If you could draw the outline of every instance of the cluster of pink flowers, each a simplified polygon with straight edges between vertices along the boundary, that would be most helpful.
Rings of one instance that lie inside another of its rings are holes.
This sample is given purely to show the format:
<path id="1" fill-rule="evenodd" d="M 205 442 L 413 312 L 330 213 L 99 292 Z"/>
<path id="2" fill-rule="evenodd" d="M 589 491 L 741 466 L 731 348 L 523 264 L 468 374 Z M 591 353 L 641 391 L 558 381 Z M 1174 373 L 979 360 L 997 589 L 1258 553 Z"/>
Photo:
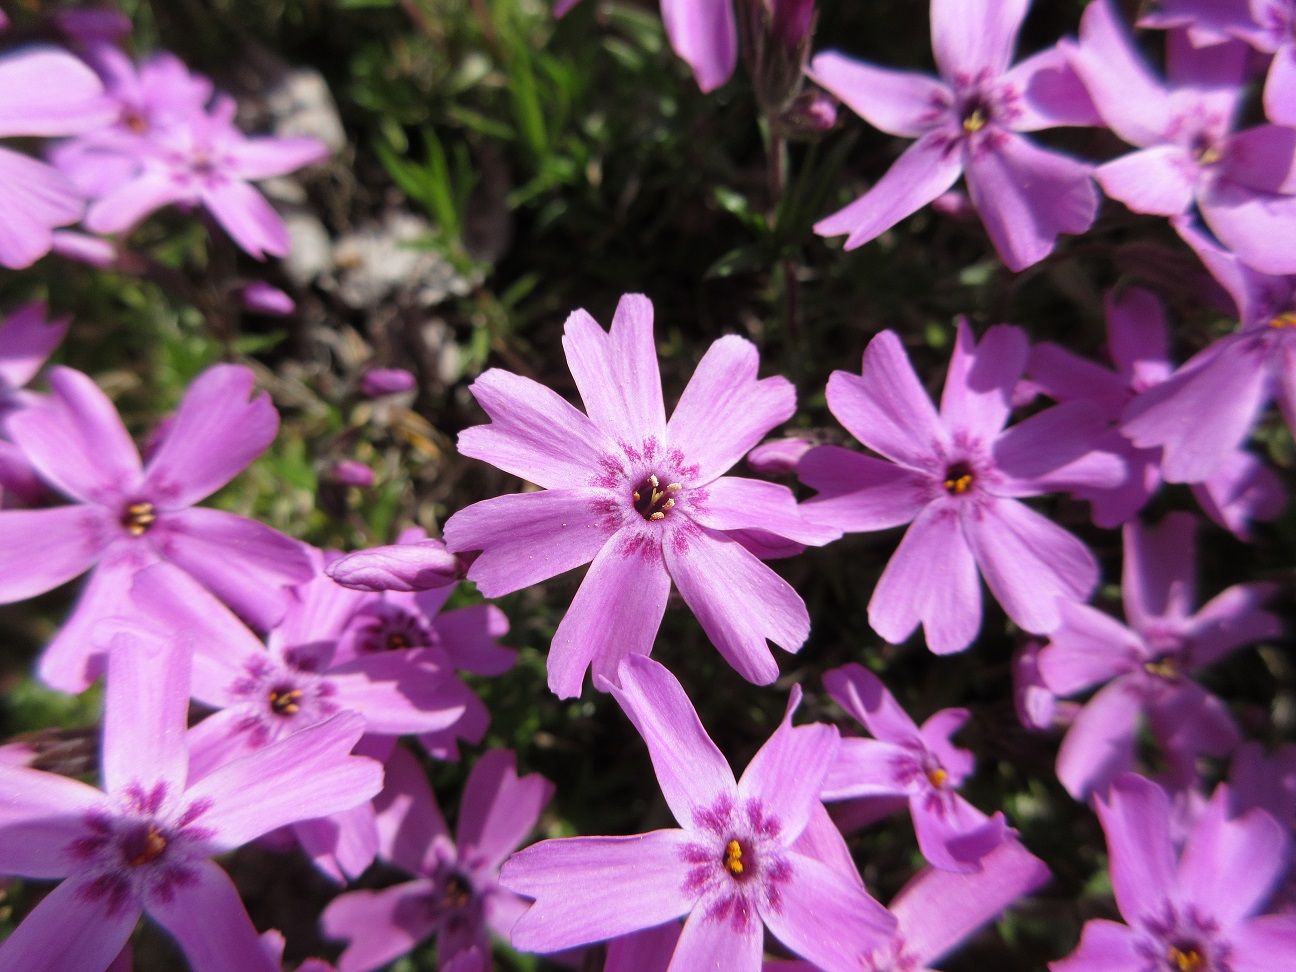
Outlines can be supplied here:
<path id="1" fill-rule="evenodd" d="M 918 725 L 875 674 L 855 663 L 825 673 L 822 688 L 850 720 L 794 724 L 804 687 L 790 686 L 785 717 L 737 777 L 667 665 L 681 660 L 655 643 L 673 588 L 727 664 L 754 686 L 774 684 L 781 670 L 770 645 L 799 653 L 812 628 L 806 602 L 770 564 L 854 534 L 906 528 L 868 600 L 868 624 L 892 645 L 920 636 L 936 656 L 969 650 L 983 627 L 983 587 L 1025 635 L 1016 691 L 1028 724 L 1065 727 L 1056 776 L 1074 798 L 1090 801 L 1105 833 L 1118 922 L 1096 918 L 1054 972 L 1263 972 L 1296 967 L 1296 911 L 1290 891 L 1293 758 L 1259 753 L 1223 704 L 1192 677 L 1228 654 L 1280 635 L 1273 584 L 1237 583 L 1198 605 L 1196 535 L 1210 522 L 1241 540 L 1283 506 L 1281 482 L 1246 445 L 1270 401 L 1296 426 L 1296 2 L 1165 2 L 1147 24 L 1170 30 L 1165 81 L 1144 62 L 1110 0 L 1089 3 L 1078 36 L 1011 65 L 1029 0 L 932 0 L 934 78 L 875 67 L 829 51 L 813 58 L 807 75 L 882 130 L 917 140 L 866 194 L 816 227 L 862 246 L 951 188 L 960 175 L 1002 261 L 1015 271 L 1045 258 L 1061 234 L 1087 231 L 1104 194 L 1138 212 L 1166 216 L 1233 303 L 1239 327 L 1176 367 L 1165 312 L 1154 293 L 1130 287 L 1107 295 L 1109 366 L 1030 338 L 1022 326 L 958 322 L 939 404 L 933 404 L 898 333 L 882 329 L 864 347 L 861 367 L 826 377 L 827 409 L 864 449 L 765 438 L 796 414 L 796 388 L 783 376 L 761 377 L 757 346 L 733 334 L 711 344 L 667 417 L 648 297 L 624 295 L 607 330 L 583 309 L 567 318 L 562 347 L 584 410 L 533 379 L 490 368 L 469 389 L 489 420 L 460 433 L 458 450 L 538 487 L 477 502 L 448 517 L 442 541 L 409 529 L 393 545 L 348 554 L 316 549 L 244 517 L 202 505 L 274 441 L 280 416 L 244 365 L 208 368 L 141 451 L 95 380 L 66 366 L 47 369 L 45 393 L 27 390 L 68 328 L 31 304 L 0 326 L 0 603 L 24 601 L 85 575 L 79 602 L 37 663 L 44 684 L 71 693 L 105 679 L 100 788 L 28 766 L 21 748 L 0 750 L 0 874 L 60 882 L 0 945 L 0 969 L 102 969 L 129 960 L 129 939 L 143 913 L 169 932 L 195 969 L 279 969 L 283 941 L 258 934 L 229 876 L 211 859 L 257 839 L 302 851 L 340 887 L 380 860 L 412 880 L 339 893 L 319 918 L 345 972 L 377 969 L 435 936 L 441 969 L 487 969 L 493 931 L 523 952 L 558 953 L 607 942 L 605 969 L 924 970 L 1050 877 L 999 807 L 978 808 L 960 791 L 976 770 L 974 755 L 951 741 L 972 715 L 943 708 Z M 51 247 L 51 230 L 82 220 L 92 233 L 122 233 L 161 205 L 203 206 L 252 257 L 286 253 L 284 224 L 249 182 L 320 160 L 315 141 L 249 138 L 233 125 L 234 104 L 167 54 L 134 65 L 114 44 L 91 42 L 83 60 L 46 47 L 0 55 L 0 135 L 66 136 L 43 162 L 0 149 L 1 264 L 24 267 Z M 676 827 L 632 835 L 556 837 L 524 847 L 555 790 L 505 749 L 481 754 L 469 773 L 452 839 L 420 760 L 452 760 L 485 738 L 490 714 L 461 674 L 490 678 L 512 667 L 505 614 L 489 602 L 444 610 L 461 578 L 494 599 L 589 565 L 548 649 L 548 687 L 559 699 L 608 692 L 641 737 Z M 924 866 L 886 907 L 870 894 L 842 834 L 907 809 Z M 669 36 L 706 91 L 724 82 L 737 60 L 731 2 L 662 3 Z M 1045 514 L 1052 494 L 1088 505 L 1095 530 L 1121 531 L 1125 624 L 1091 604 L 1102 572 L 1090 545 Z M 1104 125 L 1137 150 L 1097 166 L 1037 145 L 1022 134 L 1062 125 Z M 1262 97 L 1269 124 L 1234 130 L 1257 51 L 1273 55 Z M 763 4 L 769 28 L 796 46 L 809 38 L 812 3 Z M 1189 483 L 1203 512 L 1143 516 L 1165 483 Z M 365 394 L 408 392 L 408 372 L 372 372 Z M 792 474 L 808 491 L 732 473 L 745 456 L 754 468 Z M 1229 778 L 1206 797 L 1202 757 L 1232 761 Z M 1137 748 L 1144 721 L 1165 771 L 1153 782 Z M 766 931 L 797 960 L 765 962 Z M 1097 688 L 1083 707 L 1061 700 Z"/>

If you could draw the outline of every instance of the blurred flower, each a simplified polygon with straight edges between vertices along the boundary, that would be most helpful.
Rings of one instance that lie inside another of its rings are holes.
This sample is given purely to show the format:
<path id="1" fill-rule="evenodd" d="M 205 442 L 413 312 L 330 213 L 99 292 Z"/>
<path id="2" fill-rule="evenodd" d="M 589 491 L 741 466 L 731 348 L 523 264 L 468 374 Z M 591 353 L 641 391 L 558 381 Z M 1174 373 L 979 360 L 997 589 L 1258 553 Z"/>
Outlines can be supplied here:
<path id="1" fill-rule="evenodd" d="M 487 597 L 497 597 L 594 561 L 552 641 L 548 661 L 549 687 L 561 697 L 577 696 L 591 663 L 596 677 L 613 680 L 618 662 L 629 653 L 648 654 L 663 616 L 672 580 L 724 658 L 749 681 L 768 685 L 779 672 L 766 640 L 796 652 L 809 634 L 809 613 L 795 590 L 733 536 L 733 531 L 756 530 L 798 543 L 821 544 L 837 537 L 837 530 L 806 523 L 786 486 L 721 475 L 795 410 L 795 391 L 784 377 L 757 380 L 758 352 L 750 342 L 733 335 L 716 340 L 701 361 L 668 424 L 665 418 L 653 333 L 652 305 L 645 296 L 625 295 L 619 303 L 609 335 L 582 309 L 567 318 L 563 345 L 588 416 L 539 383 L 498 369 L 487 370 L 470 388 L 492 421 L 461 432 L 458 450 L 538 484 L 543 490 L 488 499 L 456 512 L 443 527 L 447 546 L 452 552 L 482 551 L 467 573 Z"/>
<path id="2" fill-rule="evenodd" d="M 63 879 L 0 945 L 0 967 L 7 969 L 105 969 L 122 950 L 144 911 L 168 932 L 195 967 L 214 967 L 215 960 L 251 972 L 277 972 L 278 966 L 263 946 L 231 880 L 210 858 L 230 851 L 274 829 L 306 817 L 338 812 L 369 799 L 382 788 L 381 766 L 374 761 L 349 755 L 362 731 L 360 719 L 342 714 L 251 755 L 223 764 L 198 780 L 188 773 L 187 720 L 191 654 L 181 646 L 159 649 L 119 634 L 110 652 L 104 707 L 101 771 L 103 791 L 67 777 L 0 764 L 0 834 L 0 872 L 38 879 Z"/>
<path id="3" fill-rule="evenodd" d="M 1157 2 L 1144 10 L 1137 21 L 1137 27 L 1168 30 L 1177 29 L 1185 31 L 1188 38 L 1195 46 L 1202 47 L 1229 42 L 1237 36 L 1239 30 L 1254 26 L 1251 21 L 1247 0 L 1157 0 Z"/>
<path id="4" fill-rule="evenodd" d="M 864 797 L 906 797 L 921 854 L 932 866 L 949 871 L 968 872 L 980 870 L 982 859 L 1006 840 L 1009 833 L 1002 812 L 988 818 L 957 793 L 962 783 L 974 772 L 975 762 L 971 752 L 954 746 L 949 739 L 970 718 L 967 709 L 944 709 L 931 716 L 920 729 L 907 715 L 878 678 L 858 664 L 850 664 L 825 673 L 824 684 L 830 697 L 867 728 L 874 739 L 843 737 L 836 758 L 824 781 L 821 796 L 825 802 Z"/>
<path id="5" fill-rule="evenodd" d="M 797 464 L 802 456 L 813 447 L 813 443 L 805 439 L 794 437 L 770 440 L 751 450 L 747 456 L 747 464 L 754 471 L 765 474 L 786 474 L 795 472 Z"/>
<path id="6" fill-rule="evenodd" d="M 454 841 L 420 766 L 405 750 L 396 748 L 387 764 L 385 788 L 376 800 L 383 841 L 380 857 L 417 878 L 379 891 L 355 891 L 338 896 L 325 910 L 320 921 L 325 935 L 348 943 L 338 963 L 339 972 L 364 972 L 380 968 L 435 935 L 439 968 L 445 972 L 486 970 L 481 956 L 490 954 L 489 930 L 506 937 L 527 903 L 497 883 L 501 863 L 534 828 L 554 788 L 540 774 L 517 775 L 513 752 L 493 749 L 478 758 L 465 783 Z"/>
<path id="7" fill-rule="evenodd" d="M 875 67 L 834 52 L 819 53 L 811 62 L 807 75 L 871 124 L 893 135 L 918 138 L 863 197 L 817 223 L 814 231 L 824 236 L 847 234 L 846 249 L 860 247 L 941 195 L 964 173 L 970 197 L 1003 263 L 1017 272 L 1050 254 L 1060 233 L 1084 233 L 1095 219 L 1099 200 L 1091 178 L 1092 165 L 1040 147 L 1018 134 L 1065 125 L 1097 124 L 1092 103 L 1057 46 L 1009 67 L 1018 32 L 1030 2 L 1024 0 L 931 0 L 932 45 L 941 78 Z"/>
<path id="8" fill-rule="evenodd" d="M 1140 717 L 1146 716 L 1150 729 L 1172 766 L 1191 767 L 1200 753 L 1224 757 L 1239 743 L 1239 733 L 1225 705 L 1188 677 L 1243 646 L 1279 634 L 1279 619 L 1260 607 L 1275 592 L 1272 584 L 1243 584 L 1231 586 L 1194 613 L 1196 560 L 1195 539 L 1197 520 L 1187 513 L 1171 513 L 1154 529 L 1133 521 L 1124 527 L 1125 559 L 1122 592 L 1129 628 L 1094 607 L 1061 602 L 1062 621 L 1039 656 L 1039 670 L 1048 688 L 1064 697 L 1108 682 L 1077 715 L 1058 753 L 1057 771 L 1060 781 L 1077 800 L 1105 787 L 1115 776 L 1133 767 Z"/>
<path id="9" fill-rule="evenodd" d="M 49 319 L 47 306 L 42 302 L 33 302 L 23 306 L 0 322 L 0 421 L 15 410 L 39 401 L 41 397 L 24 390 L 66 336 L 69 318 Z"/>
<path id="10" fill-rule="evenodd" d="M 112 241 L 72 230 L 55 230 L 52 235 L 52 252 L 64 257 L 97 269 L 105 270 L 114 268 L 118 263 L 120 256 L 117 245 Z"/>
<path id="11" fill-rule="evenodd" d="M 299 543 L 260 523 L 223 511 L 193 505 L 229 482 L 272 442 L 278 429 L 278 416 L 267 394 L 249 398 L 254 386 L 253 372 L 242 366 L 217 365 L 201 373 L 187 390 L 165 436 L 144 465 L 114 407 L 88 376 L 61 366 L 50 372 L 51 398 L 20 410 L 6 421 L 10 437 L 42 479 L 74 504 L 45 509 L 0 511 L 0 603 L 26 600 L 94 569 L 73 612 L 41 656 L 37 670 L 46 684 L 64 691 L 80 692 L 97 676 L 95 624 L 122 609 L 137 571 L 165 559 L 200 582 L 199 597 L 208 603 L 219 597 L 256 625 L 267 628 L 280 618 L 290 598 L 287 587 L 310 576 L 310 565 Z"/>
<path id="12" fill-rule="evenodd" d="M 382 369 L 371 369 L 362 376 L 360 386 L 362 394 L 370 398 L 410 391 L 417 387 L 417 382 L 413 373 L 405 369 L 395 368 L 386 368 Z"/>
<path id="13" fill-rule="evenodd" d="M 646 743 L 663 795 L 680 827 L 627 837 L 578 837 L 543 841 L 513 855 L 500 872 L 502 886 L 536 900 L 512 927 L 512 946 L 523 951 L 550 952 L 655 926 L 684 914 L 688 916 L 672 961 L 673 967 L 757 972 L 760 968 L 764 925 L 789 949 L 831 972 L 857 968 L 860 954 L 885 943 L 895 929 L 895 919 L 868 895 L 861 880 L 806 854 L 796 843 L 819 806 L 818 793 L 838 747 L 837 729 L 827 725 L 791 726 L 802 693 L 794 686 L 784 720 L 736 781 L 723 755 L 707 735 L 681 686 L 664 667 L 642 656 L 630 655 L 620 665 L 620 688 L 609 688 Z"/>
<path id="14" fill-rule="evenodd" d="M 1103 419 L 1081 402 L 1055 406 L 1005 430 L 1013 391 L 1024 368 L 1028 349 L 1023 331 L 1006 325 L 991 327 L 978 346 L 967 323 L 961 319 L 938 415 L 894 332 L 884 331 L 873 338 L 865 351 L 861 376 L 838 370 L 830 378 L 826 395 L 831 412 L 853 435 L 885 460 L 834 446 L 818 446 L 800 459 L 798 477 L 820 493 L 802 506 L 806 517 L 849 531 L 876 531 L 912 522 L 868 602 L 870 624 L 886 641 L 901 643 L 922 623 L 929 648 L 938 654 L 960 651 L 970 646 L 981 625 L 981 595 L 977 569 L 1009 616 L 1025 630 L 1039 634 L 1057 628 L 1060 601 L 1087 600 L 1098 582 L 1098 564 L 1084 543 L 1018 500 L 1057 490 L 1116 483 L 1124 475 L 1123 464 L 1113 454 L 1093 451 L 1094 442 L 1105 430 Z"/>
<path id="15" fill-rule="evenodd" d="M 1140 149 L 1097 167 L 1095 176 L 1107 194 L 1137 212 L 1174 217 L 1196 209 L 1215 235 L 1249 265 L 1268 274 L 1296 274 L 1296 249 L 1287 243 L 1296 233 L 1296 131 L 1268 124 L 1234 132 L 1245 97 L 1246 46 L 1237 42 L 1195 49 L 1181 33 L 1169 34 L 1168 83 L 1153 75 L 1109 0 L 1095 0 L 1083 13 L 1080 44 L 1072 49 L 1071 62 L 1089 90 L 1101 117 L 1121 139 Z"/>
<path id="16" fill-rule="evenodd" d="M 1290 841 L 1280 825 L 1260 809 L 1229 819 L 1227 789 L 1221 785 L 1179 854 L 1172 845 L 1170 800 L 1157 785 L 1130 773 L 1117 778 L 1107 795 L 1096 797 L 1094 804 L 1106 837 L 1112 886 L 1117 905 L 1126 925 L 1103 919 L 1086 922 L 1078 948 L 1067 958 L 1050 963 L 1051 972 L 1097 972 L 1157 968 L 1186 972 L 1223 972 L 1227 970 L 1263 972 L 1296 967 L 1296 921 L 1289 915 L 1258 917 L 1286 865 Z"/>
<path id="17" fill-rule="evenodd" d="M 289 316 L 295 311 L 295 303 L 287 293 L 262 281 L 251 281 L 242 287 L 239 293 L 239 297 L 246 308 L 254 312 L 272 316 Z"/>
<path id="18" fill-rule="evenodd" d="M 461 559 L 448 551 L 442 541 L 433 538 L 366 549 L 345 555 L 327 566 L 326 573 L 338 583 L 354 590 L 374 592 L 389 591 L 423 591 L 455 584 L 465 574 Z"/>
<path id="19" fill-rule="evenodd" d="M 1049 731 L 1061 725 L 1069 725 L 1080 708 L 1077 703 L 1061 701 L 1048 687 L 1039 671 L 1038 658 L 1044 644 L 1036 639 L 1029 639 L 1014 655 L 1012 665 L 1014 703 L 1019 720 L 1024 727 L 1037 731 Z"/>

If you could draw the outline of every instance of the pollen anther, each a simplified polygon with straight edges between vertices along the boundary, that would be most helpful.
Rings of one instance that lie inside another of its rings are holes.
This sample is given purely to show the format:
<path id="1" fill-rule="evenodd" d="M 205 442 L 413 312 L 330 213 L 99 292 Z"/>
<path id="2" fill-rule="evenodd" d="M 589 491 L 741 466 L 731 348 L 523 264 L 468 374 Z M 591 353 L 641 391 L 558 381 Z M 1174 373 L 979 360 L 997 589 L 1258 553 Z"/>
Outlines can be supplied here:
<path id="1" fill-rule="evenodd" d="M 1167 958 L 1174 966 L 1177 972 L 1199 972 L 1203 965 L 1203 958 L 1200 952 L 1194 947 L 1182 948 L 1176 945 L 1171 945 L 1167 953 Z"/>
<path id="2" fill-rule="evenodd" d="M 1296 329 L 1296 311 L 1290 311 L 1277 315 L 1268 322 L 1269 327 L 1275 329 L 1291 328 Z"/>
<path id="3" fill-rule="evenodd" d="M 744 865 L 742 859 L 742 847 L 740 843 L 737 839 L 731 839 L 726 846 L 724 862 L 725 866 L 734 876 L 738 876 L 744 873 Z"/>
<path id="4" fill-rule="evenodd" d="M 963 119 L 962 126 L 966 133 L 973 134 L 984 128 L 987 123 L 986 117 L 981 108 L 976 108 Z"/>
<path id="5" fill-rule="evenodd" d="M 945 489 L 952 494 L 957 495 L 961 495 L 965 493 L 970 489 L 973 482 L 973 476 L 969 473 L 965 473 L 959 476 L 945 479 L 943 484 Z"/>
<path id="6" fill-rule="evenodd" d="M 655 512 L 651 513 L 649 519 L 653 521 L 657 521 L 661 520 L 665 518 L 665 512 L 659 510 Z"/>
<path id="7" fill-rule="evenodd" d="M 293 715 L 300 711 L 300 700 L 303 694 L 302 690 L 298 689 L 283 690 L 274 688 L 269 694 L 270 707 L 278 715 Z"/>
<path id="8" fill-rule="evenodd" d="M 142 536 L 155 523 L 157 518 L 153 504 L 149 502 L 136 502 L 128 505 L 121 520 L 122 524 L 133 537 Z"/>
<path id="9" fill-rule="evenodd" d="M 946 784 L 949 778 L 949 773 L 941 767 L 937 767 L 928 771 L 926 775 L 930 783 L 933 787 L 940 788 Z"/>

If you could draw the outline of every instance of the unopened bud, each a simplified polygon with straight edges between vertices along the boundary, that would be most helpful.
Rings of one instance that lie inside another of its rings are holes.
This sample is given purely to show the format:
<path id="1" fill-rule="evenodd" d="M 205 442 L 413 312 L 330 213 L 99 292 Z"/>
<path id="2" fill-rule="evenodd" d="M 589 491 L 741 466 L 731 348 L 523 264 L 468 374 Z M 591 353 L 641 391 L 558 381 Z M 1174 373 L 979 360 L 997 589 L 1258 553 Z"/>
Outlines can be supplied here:
<path id="1" fill-rule="evenodd" d="M 382 546 L 356 552 L 343 557 L 326 567 L 325 572 L 335 581 L 345 587 L 368 592 L 395 591 L 414 592 L 447 586 L 456 583 L 463 575 L 463 566 L 458 558 L 447 550 L 441 540 L 430 540 Z"/>

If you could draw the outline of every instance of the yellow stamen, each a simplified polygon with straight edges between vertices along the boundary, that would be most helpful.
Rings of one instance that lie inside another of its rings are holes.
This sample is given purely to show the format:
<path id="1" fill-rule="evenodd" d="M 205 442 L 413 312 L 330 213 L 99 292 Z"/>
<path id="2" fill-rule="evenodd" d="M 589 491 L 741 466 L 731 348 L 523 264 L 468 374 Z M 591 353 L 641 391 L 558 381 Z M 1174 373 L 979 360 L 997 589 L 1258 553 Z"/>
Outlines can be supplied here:
<path id="1" fill-rule="evenodd" d="M 131 858 L 128 863 L 132 866 L 142 866 L 156 860 L 165 850 L 167 846 L 167 841 L 156 827 L 150 823 L 144 839 L 144 845 L 138 854 Z"/>
<path id="2" fill-rule="evenodd" d="M 153 504 L 146 502 L 136 502 L 127 506 L 125 515 L 122 519 L 122 524 L 132 536 L 142 536 L 157 519 Z"/>
<path id="3" fill-rule="evenodd" d="M 943 484 L 945 489 L 949 492 L 956 495 L 961 495 L 969 490 L 973 482 L 973 475 L 969 473 L 965 473 L 955 478 L 949 478 L 945 479 Z"/>
<path id="4" fill-rule="evenodd" d="M 1288 311 L 1275 317 L 1268 322 L 1268 326 L 1275 329 L 1290 328 L 1296 329 L 1296 311 Z"/>
<path id="5" fill-rule="evenodd" d="M 659 486 L 659 482 L 658 477 L 654 474 L 650 474 L 649 481 L 655 493 Z"/>
<path id="6" fill-rule="evenodd" d="M 662 506 L 662 512 L 669 510 L 674 507 L 675 504 L 673 499 L 667 499 Z"/>
<path id="7" fill-rule="evenodd" d="M 1168 960 L 1173 963 L 1178 972 L 1197 972 L 1202 967 L 1204 959 L 1199 951 L 1195 948 L 1182 949 L 1177 946 L 1170 946 L 1167 955 Z"/>
<path id="8" fill-rule="evenodd" d="M 744 865 L 742 861 L 742 847 L 738 840 L 732 839 L 727 843 L 724 862 L 727 869 L 735 876 L 741 875 L 744 871 Z"/>
<path id="9" fill-rule="evenodd" d="M 657 521 L 661 520 L 665 518 L 665 513 L 662 511 L 656 511 L 650 515 L 649 519 L 653 521 Z"/>
<path id="10" fill-rule="evenodd" d="M 1177 667 L 1173 659 L 1167 657 L 1155 661 L 1151 661 L 1144 664 L 1145 671 L 1152 675 L 1170 680 L 1176 679 L 1179 674 Z"/>
<path id="11" fill-rule="evenodd" d="M 683 488 L 679 482 L 669 484 L 666 488 L 667 491 L 672 493 L 677 492 Z"/>
<path id="12" fill-rule="evenodd" d="M 977 132 L 984 128 L 987 122 L 985 115 L 980 108 L 976 108 L 963 120 L 962 124 L 964 129 L 969 135 Z"/>
<path id="13" fill-rule="evenodd" d="M 1198 157 L 1199 163 L 1203 165 L 1212 165 L 1220 161 L 1222 157 L 1222 152 L 1217 148 L 1212 146 L 1206 148 L 1199 152 Z"/>
<path id="14" fill-rule="evenodd" d="M 930 783 L 933 787 L 940 788 L 944 786 L 949 778 L 948 772 L 941 767 L 937 767 L 928 771 L 926 775 Z"/>
<path id="15" fill-rule="evenodd" d="M 632 500 L 637 503 L 641 501 L 641 494 L 637 491 L 632 492 Z"/>
<path id="16" fill-rule="evenodd" d="M 270 706 L 275 713 L 282 715 L 289 715 L 296 714 L 300 709 L 299 701 L 303 693 L 299 688 L 286 691 L 272 690 L 269 694 Z"/>

